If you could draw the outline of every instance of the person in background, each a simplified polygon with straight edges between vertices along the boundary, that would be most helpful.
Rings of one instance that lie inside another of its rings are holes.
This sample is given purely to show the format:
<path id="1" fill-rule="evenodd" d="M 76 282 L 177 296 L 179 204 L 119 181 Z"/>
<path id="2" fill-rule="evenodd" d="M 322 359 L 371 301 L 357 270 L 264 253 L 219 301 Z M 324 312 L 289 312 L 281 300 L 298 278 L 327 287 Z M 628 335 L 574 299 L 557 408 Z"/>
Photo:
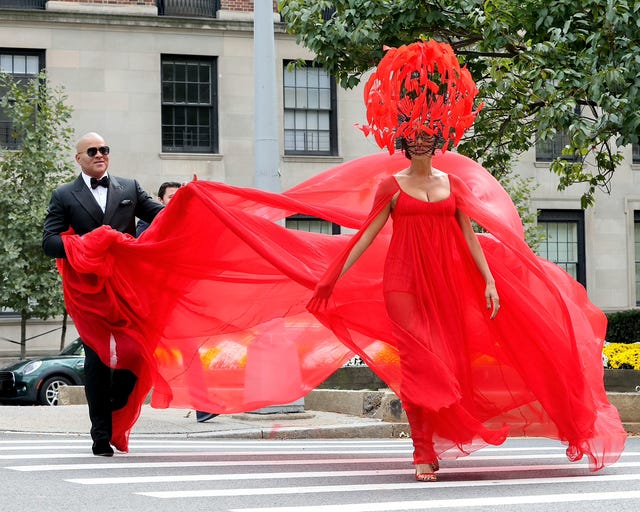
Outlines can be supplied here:
<path id="1" fill-rule="evenodd" d="M 177 182 L 165 182 L 160 185 L 158 192 L 158 198 L 161 203 L 166 206 L 168 204 L 182 184 Z M 219 414 L 196 410 L 196 418 L 197 422 L 205 422 L 217 416 Z M 138 237 L 151 225 L 143 220 L 139 220 L 136 226 L 136 237 Z"/>
<path id="2" fill-rule="evenodd" d="M 181 184 L 177 182 L 165 182 L 160 185 L 158 192 L 158 199 L 163 205 L 167 205 L 181 186 Z M 142 219 L 139 219 L 136 225 L 136 237 L 138 237 L 148 228 L 150 224 Z"/>
<path id="3" fill-rule="evenodd" d="M 135 236 L 135 217 L 151 222 L 164 207 L 141 188 L 136 180 L 112 176 L 108 172 L 110 160 L 110 148 L 101 135 L 91 132 L 81 137 L 77 143 L 75 158 L 82 172 L 73 182 L 62 185 L 53 192 L 45 219 L 42 245 L 45 255 L 55 258 L 64 259 L 66 255 L 62 234 L 72 230 L 77 235 L 83 235 L 105 224 L 117 231 Z M 111 445 L 125 447 L 117 440 L 112 439 L 112 412 L 125 406 L 136 382 L 136 375 L 126 369 L 114 369 L 98 356 L 96 348 L 89 345 L 85 340 L 100 338 L 100 342 L 107 344 L 106 353 L 113 337 L 107 335 L 106 339 L 86 331 L 82 332 L 77 324 L 85 349 L 85 389 L 91 423 L 92 450 L 95 455 L 112 456 L 114 452 Z"/>

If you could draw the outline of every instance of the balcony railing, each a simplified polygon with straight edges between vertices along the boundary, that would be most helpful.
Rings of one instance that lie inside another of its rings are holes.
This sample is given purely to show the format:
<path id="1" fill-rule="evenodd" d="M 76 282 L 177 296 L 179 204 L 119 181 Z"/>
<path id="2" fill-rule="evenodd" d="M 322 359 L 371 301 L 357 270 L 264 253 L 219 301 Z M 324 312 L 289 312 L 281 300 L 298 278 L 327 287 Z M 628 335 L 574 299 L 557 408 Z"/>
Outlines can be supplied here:
<path id="1" fill-rule="evenodd" d="M 46 0 L 0 0 L 0 9 L 4 8 L 7 9 L 45 9 Z"/>
<path id="2" fill-rule="evenodd" d="M 158 14 L 162 16 L 191 17 L 202 17 L 215 18 L 217 12 L 220 8 L 220 0 L 157 0 Z"/>

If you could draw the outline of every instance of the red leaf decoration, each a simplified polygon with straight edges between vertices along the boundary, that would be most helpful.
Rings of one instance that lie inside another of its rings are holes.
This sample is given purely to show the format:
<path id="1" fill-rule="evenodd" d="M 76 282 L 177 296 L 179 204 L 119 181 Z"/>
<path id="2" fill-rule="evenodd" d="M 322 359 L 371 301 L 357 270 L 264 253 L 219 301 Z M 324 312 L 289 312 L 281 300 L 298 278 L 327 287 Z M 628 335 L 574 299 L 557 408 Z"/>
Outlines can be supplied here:
<path id="1" fill-rule="evenodd" d="M 472 125 L 482 105 L 474 109 L 474 102 L 478 90 L 468 70 L 460 65 L 452 49 L 448 44 L 432 40 L 418 42 L 396 48 L 385 47 L 386 53 L 365 85 L 364 95 L 368 125 L 358 127 L 367 135 L 373 134 L 377 144 L 382 148 L 386 147 L 390 153 L 394 154 L 396 138 L 411 137 L 421 131 L 444 138 L 444 152 L 451 143 L 454 147 L 460 140 L 465 131 Z"/>

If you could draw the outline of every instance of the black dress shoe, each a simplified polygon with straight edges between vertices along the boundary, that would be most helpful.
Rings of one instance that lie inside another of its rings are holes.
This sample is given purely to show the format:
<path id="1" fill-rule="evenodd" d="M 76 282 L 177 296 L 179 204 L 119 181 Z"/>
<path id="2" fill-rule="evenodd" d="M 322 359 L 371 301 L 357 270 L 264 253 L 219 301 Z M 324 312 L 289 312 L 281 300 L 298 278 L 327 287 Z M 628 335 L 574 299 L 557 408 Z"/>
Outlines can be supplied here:
<path id="1" fill-rule="evenodd" d="M 217 416 L 218 416 L 218 414 L 201 411 L 196 410 L 196 416 L 197 422 L 205 422 Z"/>
<path id="2" fill-rule="evenodd" d="M 108 441 L 95 441 L 92 446 L 92 451 L 94 455 L 99 456 L 109 457 L 113 456 L 114 452 Z"/>

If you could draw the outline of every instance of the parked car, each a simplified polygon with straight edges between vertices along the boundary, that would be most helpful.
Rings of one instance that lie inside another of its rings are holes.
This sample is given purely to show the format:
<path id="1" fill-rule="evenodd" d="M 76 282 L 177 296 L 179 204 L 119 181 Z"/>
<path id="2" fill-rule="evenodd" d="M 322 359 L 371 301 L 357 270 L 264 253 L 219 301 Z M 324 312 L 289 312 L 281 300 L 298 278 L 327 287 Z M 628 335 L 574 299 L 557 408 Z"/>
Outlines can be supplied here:
<path id="1" fill-rule="evenodd" d="M 7 403 L 24 403 L 54 406 L 58 404 L 58 391 L 61 386 L 72 385 L 84 385 L 84 348 L 81 341 L 79 337 L 55 356 L 33 358 L 20 361 L 0 369 L 0 402 Z"/>

